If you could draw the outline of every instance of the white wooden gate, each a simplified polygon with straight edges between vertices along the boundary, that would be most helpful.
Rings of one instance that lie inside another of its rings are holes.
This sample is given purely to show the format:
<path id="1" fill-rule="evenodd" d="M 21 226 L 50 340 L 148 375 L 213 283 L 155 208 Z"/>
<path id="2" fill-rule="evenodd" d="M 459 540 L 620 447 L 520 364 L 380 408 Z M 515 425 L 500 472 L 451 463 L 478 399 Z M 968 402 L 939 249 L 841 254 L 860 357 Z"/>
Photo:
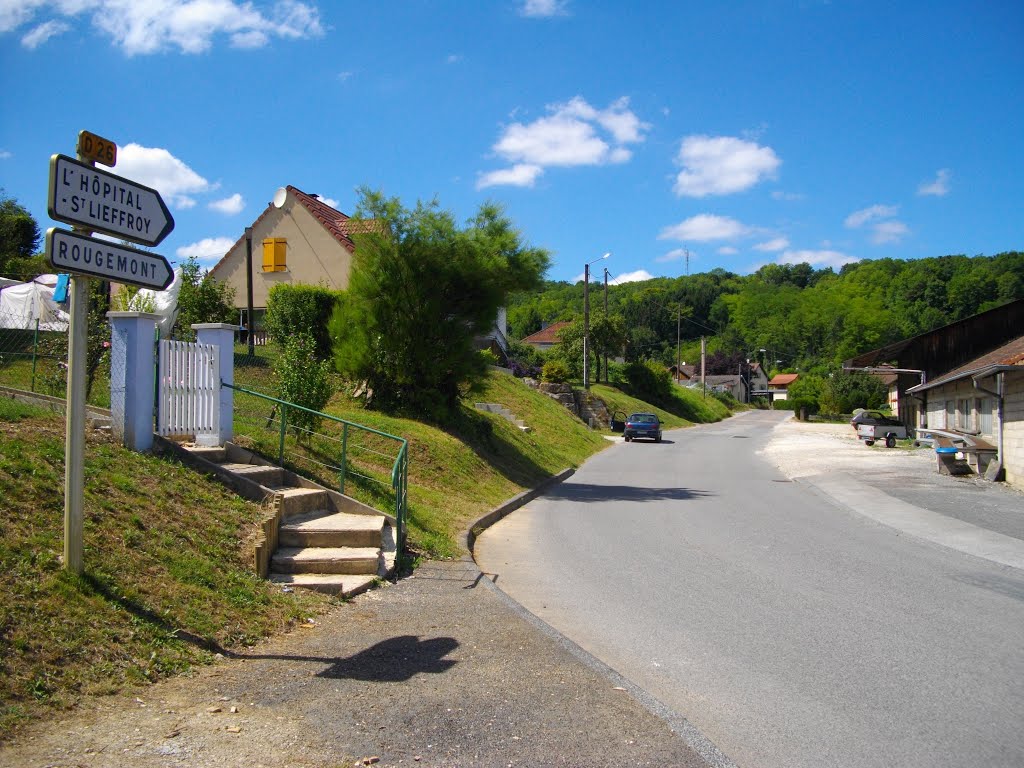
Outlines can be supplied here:
<path id="1" fill-rule="evenodd" d="M 219 392 L 221 388 L 218 346 L 167 340 L 160 340 L 159 345 L 159 368 L 158 431 L 159 435 L 194 435 L 197 443 L 206 445 L 217 444 L 220 425 Z"/>

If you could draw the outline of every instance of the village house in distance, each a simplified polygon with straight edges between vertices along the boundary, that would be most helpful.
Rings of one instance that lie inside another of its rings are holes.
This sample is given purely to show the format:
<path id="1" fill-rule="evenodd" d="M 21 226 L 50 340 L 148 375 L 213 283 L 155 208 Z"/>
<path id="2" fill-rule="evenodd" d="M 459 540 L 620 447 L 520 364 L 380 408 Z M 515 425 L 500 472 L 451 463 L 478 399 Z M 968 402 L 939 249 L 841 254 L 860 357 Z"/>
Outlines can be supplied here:
<path id="1" fill-rule="evenodd" d="M 230 286 L 234 292 L 234 304 L 239 311 L 240 325 L 251 327 L 246 316 L 248 298 L 247 251 L 251 248 L 252 272 L 252 306 L 256 330 L 261 326 L 270 289 L 278 283 L 313 285 L 321 284 L 333 290 L 343 290 L 347 288 L 355 248 L 351 235 L 356 227 L 366 227 L 365 222 L 357 222 L 317 198 L 290 185 L 277 190 L 274 199 L 210 272 L 211 277 Z"/>

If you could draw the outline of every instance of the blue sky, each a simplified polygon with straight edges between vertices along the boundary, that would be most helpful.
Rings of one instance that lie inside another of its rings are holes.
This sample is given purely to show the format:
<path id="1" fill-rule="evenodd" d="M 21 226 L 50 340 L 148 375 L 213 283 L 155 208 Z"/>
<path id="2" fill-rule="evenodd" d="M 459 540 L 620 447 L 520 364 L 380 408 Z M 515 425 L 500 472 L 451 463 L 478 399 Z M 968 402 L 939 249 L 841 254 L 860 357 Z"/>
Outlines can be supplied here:
<path id="1" fill-rule="evenodd" d="M 175 216 L 175 230 L 156 250 L 175 262 L 193 254 L 211 266 L 265 208 L 277 188 L 291 183 L 351 214 L 363 184 L 406 202 L 435 198 L 463 222 L 487 199 L 501 202 L 528 242 L 552 251 L 551 280 L 579 280 L 585 263 L 612 252 L 605 265 L 616 281 L 685 273 L 719 268 L 746 274 L 767 263 L 806 261 L 819 268 L 862 259 L 988 254 L 1024 248 L 1024 2 L 904 2 L 614 2 L 574 0 L 407 0 L 403 1 L 285 0 L 0 0 L 0 70 L 5 97 L 0 116 L 0 185 L 47 227 L 47 165 L 51 153 L 73 154 L 77 132 L 84 128 L 119 143 L 116 172 L 159 189 Z"/>

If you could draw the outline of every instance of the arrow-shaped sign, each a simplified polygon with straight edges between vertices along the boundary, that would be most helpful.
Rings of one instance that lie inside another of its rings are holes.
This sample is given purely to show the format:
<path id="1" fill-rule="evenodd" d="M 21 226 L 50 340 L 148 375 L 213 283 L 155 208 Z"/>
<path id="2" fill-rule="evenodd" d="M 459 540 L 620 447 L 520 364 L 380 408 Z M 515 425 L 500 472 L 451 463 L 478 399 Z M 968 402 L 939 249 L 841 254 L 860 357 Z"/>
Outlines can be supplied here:
<path id="1" fill-rule="evenodd" d="M 67 156 L 58 154 L 51 157 L 48 211 L 52 219 L 94 230 L 149 246 L 158 245 L 172 230 L 175 222 L 164 202 L 156 190 L 75 160 Z"/>
<path id="2" fill-rule="evenodd" d="M 159 290 L 165 289 L 173 281 L 173 271 L 164 256 L 108 242 L 65 230 L 50 228 L 46 235 L 46 255 L 51 265 L 58 271 L 88 275 L 111 281 Z"/>

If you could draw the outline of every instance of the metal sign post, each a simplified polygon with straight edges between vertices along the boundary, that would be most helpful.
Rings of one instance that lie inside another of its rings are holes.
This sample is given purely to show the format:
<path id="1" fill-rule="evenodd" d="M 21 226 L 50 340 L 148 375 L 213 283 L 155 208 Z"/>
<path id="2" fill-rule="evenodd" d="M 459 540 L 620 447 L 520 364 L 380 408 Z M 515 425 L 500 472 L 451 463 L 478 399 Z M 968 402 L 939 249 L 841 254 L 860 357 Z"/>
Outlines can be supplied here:
<path id="1" fill-rule="evenodd" d="M 53 155 L 50 163 L 48 208 L 50 217 L 73 225 L 73 231 L 49 229 L 46 239 L 46 257 L 57 270 L 71 273 L 65 466 L 65 516 L 64 569 L 80 574 L 84 571 L 83 544 L 84 470 L 86 383 L 89 292 L 89 276 L 161 290 L 174 279 L 170 266 L 163 256 L 91 238 L 93 230 L 146 245 L 158 245 L 174 227 L 174 221 L 157 191 L 94 167 L 96 161 L 112 166 L 116 161 L 116 144 L 83 130 L 79 135 L 76 160 L 63 155 Z"/>

